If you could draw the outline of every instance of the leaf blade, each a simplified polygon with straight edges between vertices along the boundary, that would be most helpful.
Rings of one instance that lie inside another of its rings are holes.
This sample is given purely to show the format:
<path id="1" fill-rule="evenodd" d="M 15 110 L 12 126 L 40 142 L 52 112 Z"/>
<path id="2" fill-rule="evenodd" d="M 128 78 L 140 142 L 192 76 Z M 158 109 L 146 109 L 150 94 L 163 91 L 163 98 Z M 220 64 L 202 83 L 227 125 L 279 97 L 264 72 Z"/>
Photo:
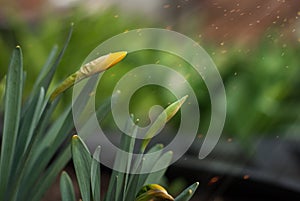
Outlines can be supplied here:
<path id="1" fill-rule="evenodd" d="M 91 191 L 90 186 L 90 182 L 91 162 L 92 158 L 88 149 L 84 143 L 79 136 L 75 135 L 72 138 L 72 151 L 73 161 L 77 178 L 82 198 L 83 201 L 90 201 L 91 199 L 90 193 Z"/>
<path id="2" fill-rule="evenodd" d="M 99 160 L 100 152 L 100 146 L 98 146 L 95 151 L 93 155 L 93 157 L 91 167 L 91 185 L 93 201 L 100 201 L 100 188 L 101 180 L 100 165 L 98 161 Z"/>
<path id="3" fill-rule="evenodd" d="M 10 64 L 7 77 L 6 84 L 5 105 L 4 124 L 2 140 L 1 152 L 0 167 L 0 200 L 4 200 L 4 196 L 7 188 L 8 179 L 11 173 L 11 166 L 12 166 L 15 149 L 17 138 L 21 109 L 21 103 L 23 84 L 23 70 L 22 53 L 21 49 L 18 45 L 13 53 Z"/>
<path id="4" fill-rule="evenodd" d="M 175 198 L 175 201 L 186 201 L 190 200 L 193 195 L 198 187 L 199 186 L 199 182 L 196 182 L 187 188 Z"/>
<path id="5" fill-rule="evenodd" d="M 74 189 L 71 178 L 69 176 L 64 170 L 63 172 L 60 179 L 60 189 L 62 200 L 63 201 L 76 201 Z"/>

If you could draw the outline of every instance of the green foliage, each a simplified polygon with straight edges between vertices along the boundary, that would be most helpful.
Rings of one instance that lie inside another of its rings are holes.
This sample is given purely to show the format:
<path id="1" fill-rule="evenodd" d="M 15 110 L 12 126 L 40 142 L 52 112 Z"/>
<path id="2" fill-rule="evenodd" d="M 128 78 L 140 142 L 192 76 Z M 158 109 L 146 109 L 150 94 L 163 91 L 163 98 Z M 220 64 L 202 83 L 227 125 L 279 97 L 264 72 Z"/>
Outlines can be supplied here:
<path id="1" fill-rule="evenodd" d="M 68 146 L 61 147 L 64 153 L 58 157 L 53 158 L 58 149 L 68 137 L 67 133 L 69 133 L 73 127 L 72 119 L 70 115 L 70 107 L 51 125 L 50 119 L 59 101 L 59 98 L 53 102 L 49 102 L 47 92 L 57 66 L 58 66 L 71 37 L 72 28 L 66 42 L 60 53 L 57 53 L 57 47 L 53 49 L 46 63 L 34 83 L 33 89 L 29 97 L 22 104 L 23 96 L 23 91 L 25 83 L 25 74 L 23 70 L 23 60 L 21 48 L 17 46 L 13 53 L 8 71 L 5 85 L 1 83 L 1 87 L 6 86 L 3 90 L 5 102 L 3 107 L 4 113 L 4 124 L 1 149 L 0 168 L 0 200 L 8 201 L 19 200 L 28 200 L 28 196 L 33 200 L 40 200 L 44 193 L 50 186 L 58 174 L 71 157 Z"/>
<path id="2" fill-rule="evenodd" d="M 71 146 L 69 142 L 70 132 L 74 128 L 70 102 L 60 113 L 55 121 L 51 121 L 53 114 L 56 110 L 58 105 L 61 100 L 61 93 L 65 90 L 56 93 L 54 98 L 50 99 L 51 95 L 51 91 L 49 87 L 53 79 L 54 74 L 63 56 L 72 34 L 72 25 L 65 44 L 60 52 L 57 52 L 58 47 L 54 47 L 48 59 L 34 83 L 31 93 L 27 99 L 23 96 L 23 92 L 25 81 L 25 74 L 23 70 L 23 60 L 21 48 L 17 46 L 13 53 L 6 78 L 6 84 L 1 80 L 1 97 L 4 93 L 4 105 L 1 106 L 4 111 L 4 122 L 1 148 L 0 167 L 0 200 L 7 201 L 19 201 L 26 200 L 39 201 L 54 181 L 58 174 L 71 158 Z M 111 55 L 119 55 L 113 53 L 104 58 L 103 62 L 97 63 L 97 74 L 100 70 L 105 70 L 120 61 L 127 54 L 121 53 L 122 58 Z M 62 189 L 67 195 L 63 199 L 69 199 L 68 195 L 72 194 L 71 185 L 68 177 L 65 174 L 61 181 Z M 97 118 L 101 120 L 106 113 L 108 105 L 106 104 L 97 109 Z M 93 161 L 92 176 L 99 175 L 98 169 L 100 167 Z M 93 190 L 99 186 L 98 182 L 94 179 L 92 187 Z M 100 194 L 93 193 L 94 198 L 99 198 Z M 73 149 L 73 155 L 79 154 Z M 90 168 L 87 173 L 90 175 Z M 82 178 L 87 177 L 84 174 Z M 60 151 L 57 156 L 58 149 Z"/>
<path id="3" fill-rule="evenodd" d="M 112 173 L 107 192 L 106 191 L 104 201 L 109 201 L 113 200 L 118 201 L 135 201 L 147 201 L 154 198 L 161 200 L 174 200 L 167 192 L 164 188 L 158 185 L 164 175 L 166 170 L 170 163 L 172 158 L 172 152 L 162 153 L 163 146 L 158 144 L 149 149 L 147 153 L 151 153 L 151 156 L 144 154 L 145 146 L 153 136 L 149 136 L 146 134 L 149 138 L 144 139 L 141 147 L 140 148 L 140 154 L 133 160 L 132 155 L 135 145 L 135 137 L 137 133 L 136 125 L 130 125 L 131 120 L 127 122 L 127 131 L 132 135 L 122 134 L 120 141 L 120 150 L 117 152 L 114 165 L 114 169 Z M 98 161 L 100 152 L 100 147 L 98 147 L 92 157 L 88 149 L 85 144 L 79 136 L 75 135 L 72 139 L 72 156 L 78 183 L 83 201 L 100 201 L 100 165 Z M 152 124 L 149 130 L 155 132 L 160 129 L 157 125 L 162 125 L 172 118 L 182 105 L 186 98 L 186 96 L 167 107 L 156 119 L 157 123 Z M 191 198 L 199 184 L 198 182 L 183 191 L 175 200 L 181 201 L 187 201 Z M 61 186 L 61 192 L 64 193 L 69 186 L 64 182 Z M 61 177 L 66 181 L 66 176 L 64 172 Z M 71 192 L 70 189 L 67 193 Z M 164 119 L 162 117 L 164 113 Z"/>

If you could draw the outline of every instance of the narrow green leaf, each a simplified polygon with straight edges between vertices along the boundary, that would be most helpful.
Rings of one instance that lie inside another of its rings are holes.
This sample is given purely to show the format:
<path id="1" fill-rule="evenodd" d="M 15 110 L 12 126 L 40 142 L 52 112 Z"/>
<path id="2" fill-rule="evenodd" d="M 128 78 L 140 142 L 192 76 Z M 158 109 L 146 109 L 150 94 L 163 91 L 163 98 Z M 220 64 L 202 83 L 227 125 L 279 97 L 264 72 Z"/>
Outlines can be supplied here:
<path id="1" fill-rule="evenodd" d="M 54 46 L 51 51 L 45 64 L 39 74 L 35 82 L 32 90 L 28 98 L 25 102 L 22 108 L 22 119 L 26 119 L 24 116 L 26 115 L 30 106 L 33 107 L 32 105 L 36 104 L 35 103 L 34 99 L 36 98 L 36 94 L 38 94 L 41 87 L 43 87 L 45 92 L 46 92 L 45 88 L 45 84 L 44 87 L 42 84 L 45 79 L 50 79 L 46 77 L 49 76 L 49 72 L 51 72 L 51 68 L 55 68 L 55 66 L 53 64 L 55 60 L 55 57 L 57 53 L 58 47 L 56 46 Z M 49 87 L 47 86 L 46 86 L 47 88 Z"/>
<path id="2" fill-rule="evenodd" d="M 173 156 L 173 152 L 171 151 L 164 153 L 156 162 L 151 171 L 148 175 L 146 180 L 145 183 L 145 184 L 158 183 L 162 180 L 161 179 L 165 173 L 168 166 L 169 166 Z"/>
<path id="3" fill-rule="evenodd" d="M 54 181 L 56 177 L 59 173 L 62 168 L 66 165 L 71 158 L 71 147 L 69 144 L 58 156 L 56 160 L 52 162 L 50 167 L 48 167 L 44 175 L 43 174 L 43 179 L 39 180 L 32 189 L 34 190 L 32 194 L 34 194 L 33 198 L 32 196 L 32 201 L 40 201 L 45 192 L 51 185 Z M 107 114 L 109 110 L 110 103 L 110 99 L 107 99 L 104 104 L 103 104 L 96 110 L 98 120 L 101 121 Z M 56 122 L 58 121 L 58 123 L 62 123 L 60 119 L 59 118 Z M 56 133 L 54 132 L 49 132 L 47 135 L 51 133 Z"/>
<path id="4" fill-rule="evenodd" d="M 60 154 L 56 160 L 52 162 L 43 175 L 43 177 L 37 182 L 33 188 L 34 192 L 34 193 L 31 194 L 31 201 L 40 201 L 45 193 L 54 182 L 56 178 L 56 177 L 59 173 L 66 165 L 69 161 L 71 157 L 71 145 L 68 145 Z"/>
<path id="5" fill-rule="evenodd" d="M 60 179 L 60 189 L 61 193 L 62 201 L 76 201 L 74 189 L 72 181 L 68 174 L 64 171 L 63 172 Z"/>
<path id="6" fill-rule="evenodd" d="M 125 194 L 127 189 L 129 176 L 130 170 L 131 169 L 133 150 L 134 152 L 135 139 L 137 132 L 137 126 L 135 126 L 133 127 L 132 136 L 125 135 L 129 138 L 128 142 L 129 141 L 128 145 L 125 145 L 125 156 L 120 158 L 126 162 L 126 169 L 124 173 L 120 173 L 125 175 L 124 186 L 123 185 L 123 190 L 122 192 L 122 187 L 121 183 L 118 185 L 119 189 L 118 188 L 117 195 L 118 195 L 122 193 L 122 195 L 120 198 L 123 200 L 125 200 Z M 119 200 L 119 196 L 116 200 L 117 201 Z"/>
<path id="7" fill-rule="evenodd" d="M 79 136 L 75 135 L 74 135 L 72 139 L 72 153 L 73 161 L 77 178 L 82 198 L 83 201 L 89 201 L 91 200 L 90 193 L 91 192 L 90 185 L 91 162 L 91 156 L 89 150 Z"/>
<path id="8" fill-rule="evenodd" d="M 193 195 L 198 187 L 199 186 L 199 182 L 197 182 L 193 184 L 187 188 L 175 198 L 175 201 L 186 201 L 190 200 Z"/>
<path id="9" fill-rule="evenodd" d="M 45 154 L 44 149 L 39 152 L 38 153 L 36 147 L 39 145 L 40 141 L 38 137 L 42 137 L 38 135 L 44 133 L 40 132 L 45 129 L 48 123 L 47 119 L 50 119 L 52 112 L 56 106 L 58 100 L 55 101 L 55 102 L 47 104 L 46 108 L 44 110 L 43 114 L 41 118 L 38 126 L 35 130 L 34 134 L 28 146 L 28 148 L 20 159 L 19 163 L 18 161 L 18 166 L 16 170 L 15 176 L 19 176 L 14 180 L 14 183 L 11 188 L 16 189 L 13 191 L 20 191 L 23 193 L 29 193 L 27 190 L 30 185 L 26 185 L 30 182 L 32 183 L 37 182 L 32 178 L 38 178 L 38 175 L 36 170 L 35 172 L 32 168 L 36 162 L 37 158 L 40 158 Z M 18 201 L 27 197 L 21 193 L 17 195 L 19 196 Z M 24 182 L 27 184 L 22 188 L 18 187 Z M 38 168 L 42 169 L 42 165 L 40 163 L 38 167 Z M 28 182 L 27 177 L 31 178 Z M 34 173 L 31 175 L 30 171 Z"/>
<path id="10" fill-rule="evenodd" d="M 21 107 L 21 103 L 23 84 L 23 71 L 22 54 L 21 49 L 18 45 L 13 53 L 9 67 L 7 76 L 5 98 L 5 103 L 4 126 L 3 131 L 1 151 L 0 168 L 0 200 L 5 200 L 5 193 L 7 189 L 7 186 L 11 172 L 15 150 L 16 143 L 20 117 Z"/>
<path id="11" fill-rule="evenodd" d="M 69 32 L 65 43 L 61 51 L 55 61 L 52 67 L 47 75 L 43 80 L 41 84 L 45 89 L 47 92 L 48 88 L 49 84 L 50 84 L 57 67 L 59 64 L 64 54 L 71 39 L 71 38 L 73 31 L 73 27 L 74 25 L 75 24 L 71 23 Z M 52 99 L 51 101 L 53 101 Z"/>
<path id="12" fill-rule="evenodd" d="M 31 183 L 35 183 L 37 181 L 39 174 L 28 174 L 24 176 L 26 177 L 22 177 L 22 179 L 15 179 L 18 181 L 11 187 L 13 190 L 13 194 L 12 192 L 10 196 L 13 197 L 9 200 L 22 201 L 20 200 L 25 200 L 26 196 L 29 194 L 29 190 L 27 189 L 31 189 L 27 186 L 27 182 L 29 182 L 29 186 L 31 186 Z M 38 167 L 39 167 L 43 159 L 43 155 L 47 155 L 45 154 L 50 150 L 49 146 L 48 148 L 43 150 L 43 151 L 34 162 L 30 167 L 33 173 L 37 166 Z M 29 177 L 32 176 L 33 178 Z M 22 171 L 21 173 L 23 173 Z"/>
<path id="13" fill-rule="evenodd" d="M 70 131 L 73 127 L 72 120 L 72 113 L 69 107 L 62 116 L 60 116 L 64 118 L 59 118 L 54 125 L 54 129 L 51 128 L 44 139 L 40 140 L 40 145 L 34 148 L 35 152 L 31 155 L 30 159 L 30 163 L 26 166 L 25 166 L 27 170 L 24 174 L 22 181 L 24 183 L 25 181 L 26 185 L 23 189 L 26 191 L 25 197 L 30 195 L 30 192 L 34 193 L 33 187 L 35 183 L 43 172 L 64 140 L 69 136 Z M 58 128 L 56 127 L 58 122 L 59 124 Z"/>
<path id="14" fill-rule="evenodd" d="M 161 144 L 157 144 L 151 148 L 143 158 L 142 163 L 140 174 L 138 174 L 138 181 L 136 191 L 137 192 L 139 187 L 146 185 L 146 180 L 150 172 L 151 175 L 151 168 L 154 167 L 155 164 L 161 155 L 162 153 L 163 145 Z"/>
<path id="15" fill-rule="evenodd" d="M 151 155 L 142 156 L 137 159 L 139 161 L 135 161 L 135 166 L 133 172 L 136 174 L 132 174 L 130 177 L 126 191 L 124 194 L 124 200 L 128 200 L 132 199 L 143 185 L 144 185 L 149 173 L 151 172 L 151 170 L 157 161 L 157 160 L 160 156 L 162 152 L 163 145 L 162 144 L 158 144 L 154 146 L 147 152 L 147 154 L 152 153 Z"/>
<path id="16" fill-rule="evenodd" d="M 48 80 L 52 80 L 54 74 L 49 72 L 55 72 L 55 70 L 56 66 L 54 65 L 58 49 L 58 47 L 56 44 L 52 49 L 48 57 L 46 62 L 40 72 L 34 84 L 33 88 L 33 92 L 32 96 L 35 93 L 42 87 L 46 89 L 48 89 L 50 83 L 45 81 Z M 65 46 L 68 45 L 69 41 L 70 34 L 72 33 L 72 27 L 68 35 L 67 39 L 65 43 Z"/>
<path id="17" fill-rule="evenodd" d="M 157 118 L 149 129 L 145 135 L 145 138 L 142 143 L 141 148 L 142 153 L 144 152 L 152 137 L 154 137 L 158 131 L 162 129 L 167 122 L 174 116 L 181 107 L 183 103 L 184 103 L 188 96 L 184 96 L 184 97 L 178 100 L 167 107 Z"/>
<path id="18" fill-rule="evenodd" d="M 34 111 L 31 123 L 29 128 L 28 135 L 26 140 L 25 151 L 28 146 L 32 138 L 34 130 L 36 127 L 39 120 L 41 116 L 41 112 L 43 108 L 42 109 L 44 99 L 45 97 L 45 92 L 43 88 L 41 88 L 40 91 L 36 105 L 36 107 Z"/>
<path id="19" fill-rule="evenodd" d="M 44 88 L 41 88 L 39 94 L 34 95 L 36 96 L 32 101 L 24 117 L 21 121 L 18 137 L 16 151 L 14 159 L 14 166 L 17 167 L 17 163 L 19 162 L 21 157 L 23 157 L 23 155 L 26 149 L 26 145 L 27 147 L 31 139 L 34 131 L 40 118 L 42 110 L 43 110 L 42 105 L 43 102 L 45 97 L 45 93 L 43 89 Z"/>
<path id="20" fill-rule="evenodd" d="M 100 188 L 101 180 L 100 163 L 97 161 L 99 161 L 100 151 L 100 146 L 98 146 L 95 151 L 93 155 L 93 157 L 91 167 L 91 183 L 92 193 L 93 201 L 100 201 Z"/>
<path id="21" fill-rule="evenodd" d="M 32 102 L 28 108 L 27 111 L 20 121 L 20 126 L 18 132 L 17 142 L 16 149 L 14 156 L 14 160 L 12 169 L 13 175 L 12 173 L 13 178 L 10 179 L 10 186 L 14 186 L 14 184 L 18 179 L 15 177 L 20 177 L 18 170 L 19 165 L 21 164 L 24 159 L 24 157 L 26 150 L 26 142 L 28 147 L 29 142 L 33 135 L 35 129 L 40 118 L 42 112 L 44 108 L 42 106 L 43 101 L 45 97 L 45 94 L 43 88 L 41 88 L 39 93 L 34 95 L 36 96 L 32 99 Z M 19 167 L 23 169 L 25 167 Z"/>
<path id="22" fill-rule="evenodd" d="M 105 199 L 105 201 L 110 201 L 115 199 L 112 199 L 113 193 L 117 193 L 119 195 L 114 197 L 118 200 L 121 189 L 124 184 L 124 172 L 126 171 L 127 163 L 126 152 L 128 153 L 130 149 L 130 146 L 134 146 L 135 145 L 131 145 L 134 138 L 122 133 L 120 141 L 120 151 L 117 152 L 116 155 L 114 162 L 114 167 L 111 176 L 107 192 Z M 133 133 L 133 129 L 134 127 L 130 122 L 132 121 L 128 120 L 126 124 L 126 128 L 127 133 Z M 117 178 L 118 178 L 119 183 L 115 183 Z M 115 170 L 117 169 L 121 171 L 119 171 Z M 114 191 L 112 189 L 116 188 Z M 131 118 L 133 118 L 132 115 Z"/>

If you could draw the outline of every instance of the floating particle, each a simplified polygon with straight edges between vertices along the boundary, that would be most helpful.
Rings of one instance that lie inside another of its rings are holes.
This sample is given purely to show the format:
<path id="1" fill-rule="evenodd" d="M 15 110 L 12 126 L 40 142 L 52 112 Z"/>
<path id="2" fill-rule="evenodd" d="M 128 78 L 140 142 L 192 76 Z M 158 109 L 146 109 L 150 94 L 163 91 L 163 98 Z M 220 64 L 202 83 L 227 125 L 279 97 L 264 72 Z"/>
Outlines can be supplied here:
<path id="1" fill-rule="evenodd" d="M 181 5 L 178 5 L 175 7 L 180 8 L 181 8 Z"/>
<path id="2" fill-rule="evenodd" d="M 168 30 L 172 30 L 172 26 L 171 25 L 167 25 L 169 26 L 166 26 L 167 31 Z"/>
<path id="3" fill-rule="evenodd" d="M 251 177 L 248 175 L 244 175 L 243 178 L 245 180 L 247 180 Z"/>
<path id="4" fill-rule="evenodd" d="M 234 76 L 237 76 L 238 73 L 236 72 L 235 71 Z"/>
<path id="5" fill-rule="evenodd" d="M 256 20 L 256 23 L 260 23 L 260 20 Z"/>
<path id="6" fill-rule="evenodd" d="M 203 134 L 198 134 L 197 137 L 198 138 L 200 139 L 203 138 Z"/>
<path id="7" fill-rule="evenodd" d="M 228 143 L 232 142 L 232 138 L 228 138 L 227 141 L 228 142 L 230 142 Z"/>
<path id="8" fill-rule="evenodd" d="M 91 91 L 93 92 L 89 93 L 90 98 L 91 96 L 95 96 L 96 92 L 95 91 Z"/>
<path id="9" fill-rule="evenodd" d="M 223 46 L 224 44 L 224 42 L 221 42 L 220 45 Z"/>
<path id="10" fill-rule="evenodd" d="M 114 15 L 114 18 L 118 18 L 120 16 L 118 15 Z"/>
<path id="11" fill-rule="evenodd" d="M 170 4 L 166 4 L 162 7 L 166 9 L 169 8 L 170 8 Z"/>
<path id="12" fill-rule="evenodd" d="M 218 176 L 214 176 L 216 177 L 211 178 L 208 184 L 209 185 L 211 185 L 219 181 L 219 177 Z"/>

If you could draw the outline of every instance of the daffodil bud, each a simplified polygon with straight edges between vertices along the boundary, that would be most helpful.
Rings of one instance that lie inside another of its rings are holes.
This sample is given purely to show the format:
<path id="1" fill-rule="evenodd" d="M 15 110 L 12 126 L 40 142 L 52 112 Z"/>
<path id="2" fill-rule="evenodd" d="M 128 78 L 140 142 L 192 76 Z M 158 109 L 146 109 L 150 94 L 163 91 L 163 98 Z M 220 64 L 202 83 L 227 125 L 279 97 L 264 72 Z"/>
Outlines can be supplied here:
<path id="1" fill-rule="evenodd" d="M 121 51 L 122 52 L 117 52 L 108 54 L 100 57 L 82 66 L 79 70 L 72 74 L 63 81 L 53 92 L 50 97 L 50 101 L 52 101 L 60 94 L 72 86 L 76 83 L 84 79 L 101 72 L 105 71 L 119 62 L 127 55 L 127 52 Z"/>
<path id="2" fill-rule="evenodd" d="M 157 184 L 149 184 L 145 186 L 138 192 L 135 201 L 174 201 L 174 198 L 170 195 L 168 193 L 163 187 Z"/>

